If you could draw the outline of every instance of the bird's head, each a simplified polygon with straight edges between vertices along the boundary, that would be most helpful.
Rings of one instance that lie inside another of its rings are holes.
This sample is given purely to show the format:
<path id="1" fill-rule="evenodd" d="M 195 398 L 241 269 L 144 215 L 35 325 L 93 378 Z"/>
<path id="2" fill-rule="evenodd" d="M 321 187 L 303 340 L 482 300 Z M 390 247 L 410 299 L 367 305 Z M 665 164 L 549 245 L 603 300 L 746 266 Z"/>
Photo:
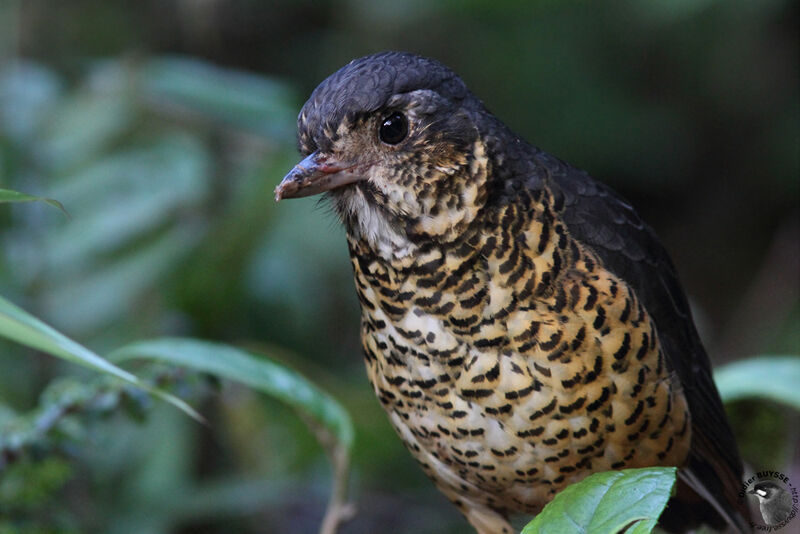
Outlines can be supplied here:
<path id="1" fill-rule="evenodd" d="M 276 189 L 276 199 L 300 197 L 326 192 L 330 195 L 351 236 L 364 240 L 377 249 L 397 251 L 426 239 L 451 240 L 475 218 L 486 199 L 487 155 L 479 133 L 479 123 L 489 115 L 457 75 L 436 61 L 406 53 L 386 52 L 355 60 L 330 76 L 314 90 L 298 116 L 299 149 L 305 158 L 287 175 Z"/>
<path id="2" fill-rule="evenodd" d="M 770 481 L 757 482 L 752 489 L 747 492 L 754 495 L 762 502 L 769 501 L 775 496 L 779 494 L 783 491 L 782 488 L 775 483 Z"/>

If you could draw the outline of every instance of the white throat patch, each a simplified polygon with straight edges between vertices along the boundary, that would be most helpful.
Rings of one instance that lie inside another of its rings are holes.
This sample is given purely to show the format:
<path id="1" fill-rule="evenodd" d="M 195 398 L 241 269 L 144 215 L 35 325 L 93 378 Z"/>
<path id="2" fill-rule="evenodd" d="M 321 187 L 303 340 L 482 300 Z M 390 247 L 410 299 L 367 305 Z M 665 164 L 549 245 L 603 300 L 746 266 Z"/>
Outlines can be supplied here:
<path id="1" fill-rule="evenodd" d="M 348 219 L 355 222 L 351 229 L 354 238 L 365 241 L 378 255 L 387 260 L 404 258 L 415 251 L 417 247 L 404 236 L 393 228 L 380 209 L 367 200 L 360 188 L 356 187 L 348 187 L 346 191 L 342 191 L 336 200 L 339 204 L 339 208 Z"/>

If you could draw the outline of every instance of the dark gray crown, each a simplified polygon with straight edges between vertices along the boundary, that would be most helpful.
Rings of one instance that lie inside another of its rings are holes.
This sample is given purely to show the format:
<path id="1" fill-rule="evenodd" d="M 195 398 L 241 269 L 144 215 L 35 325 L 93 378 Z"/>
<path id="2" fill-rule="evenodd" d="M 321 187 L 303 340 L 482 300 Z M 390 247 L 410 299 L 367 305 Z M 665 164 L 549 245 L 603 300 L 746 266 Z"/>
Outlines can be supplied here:
<path id="1" fill-rule="evenodd" d="M 329 139 L 321 134 L 325 128 L 333 132 L 346 116 L 350 119 L 377 111 L 383 107 L 392 95 L 423 89 L 430 89 L 455 102 L 462 100 L 470 94 L 464 82 L 451 70 L 437 61 L 405 52 L 382 52 L 354 60 L 331 75 L 315 89 L 301 111 L 298 123 L 301 146 L 312 141 L 315 146 L 324 150 Z"/>

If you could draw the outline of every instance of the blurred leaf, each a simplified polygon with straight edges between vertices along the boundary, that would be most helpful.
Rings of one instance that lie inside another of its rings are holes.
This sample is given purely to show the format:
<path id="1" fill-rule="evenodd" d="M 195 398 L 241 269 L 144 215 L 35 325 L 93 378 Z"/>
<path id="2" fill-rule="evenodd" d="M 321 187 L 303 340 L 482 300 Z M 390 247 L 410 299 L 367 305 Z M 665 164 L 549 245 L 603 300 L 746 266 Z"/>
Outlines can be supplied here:
<path id="1" fill-rule="evenodd" d="M 145 423 L 134 428 L 129 425 L 122 426 L 113 434 L 106 437 L 107 443 L 94 449 L 89 459 L 90 465 L 97 468 L 100 459 L 100 471 L 104 457 L 113 455 L 114 467 L 106 465 L 105 473 L 111 483 L 120 489 L 115 496 L 112 509 L 106 511 L 108 520 L 101 530 L 107 534 L 133 534 L 174 532 L 175 503 L 179 496 L 185 497 L 194 491 L 193 465 L 196 458 L 195 443 L 197 426 L 174 410 L 155 409 L 149 414 Z"/>
<path id="2" fill-rule="evenodd" d="M 49 69 L 33 62 L 21 61 L 16 61 L 3 68 L 0 72 L 0 130 L 20 143 L 29 141 L 49 112 L 61 94 L 61 83 L 57 76 Z"/>
<path id="3" fill-rule="evenodd" d="M 42 201 L 61 210 L 64 214 L 68 216 L 67 212 L 62 204 L 56 200 L 42 197 L 38 197 L 29 195 L 15 191 L 6 189 L 0 189 L 0 203 L 32 202 L 37 201 Z"/>
<path id="4" fill-rule="evenodd" d="M 0 335 L 21 344 L 66 360 L 121 379 L 147 391 L 172 404 L 197 420 L 202 420 L 198 413 L 182 400 L 170 394 L 148 386 L 140 381 L 136 376 L 118 367 L 86 348 L 72 340 L 0 296 Z"/>
<path id="5" fill-rule="evenodd" d="M 66 169 L 87 161 L 100 152 L 129 127 L 133 118 L 133 111 L 130 103 L 122 93 L 102 93 L 95 91 L 85 91 L 62 101 L 46 121 L 44 134 L 35 148 L 38 159 L 49 169 L 56 172 Z"/>
<path id="6" fill-rule="evenodd" d="M 264 357 L 231 346 L 183 338 L 164 338 L 127 345 L 109 355 L 112 361 L 119 362 L 136 358 L 154 359 L 187 367 L 239 382 L 276 398 L 308 414 L 331 431 L 348 450 L 353 442 L 353 426 L 349 415 L 337 401 L 294 370 Z"/>
<path id="7" fill-rule="evenodd" d="M 768 399 L 800 410 L 800 357 L 793 355 L 783 356 L 760 356 L 732 363 L 717 369 L 714 373 L 715 381 L 723 401 L 728 402 L 751 397 Z"/>
<path id="8" fill-rule="evenodd" d="M 134 358 L 149 358 L 189 367 L 221 377 L 235 380 L 281 400 L 299 411 L 300 415 L 310 416 L 307 423 L 327 452 L 333 468 L 333 479 L 331 495 L 323 522 L 322 532 L 335 532 L 335 526 L 349 516 L 351 508 L 347 501 L 348 482 L 350 463 L 350 451 L 353 441 L 353 426 L 349 415 L 337 401 L 295 371 L 273 361 L 230 346 L 184 338 L 165 338 L 132 344 L 117 350 L 111 356 L 114 362 Z"/>
<path id="9" fill-rule="evenodd" d="M 43 504 L 65 485 L 73 473 L 73 466 L 63 459 L 55 457 L 48 457 L 38 461 L 32 461 L 24 460 L 13 464 L 7 469 L 3 471 L 3 475 L 0 479 L 0 503 L 15 508 L 34 508 Z M 0 506 L 0 512 L 4 511 Z"/>
<path id="10" fill-rule="evenodd" d="M 593 534 L 615 534 L 621 532 L 634 532 L 644 534 L 651 532 L 668 501 L 676 479 L 676 467 L 655 467 L 596 473 L 576 484 L 572 484 L 562 491 L 522 530 L 522 534 L 560 534 L 568 532 L 589 532 Z"/>
<path id="11" fill-rule="evenodd" d="M 751 397 L 747 397 L 740 401 L 726 402 L 725 410 L 733 430 L 741 456 L 754 471 L 791 465 L 796 454 L 798 423 L 800 415 L 783 404 L 772 402 L 757 402 Z"/>
<path id="12" fill-rule="evenodd" d="M 230 173 L 230 183 L 235 186 L 229 196 L 215 206 L 216 213 L 209 226 L 207 234 L 182 273 L 179 298 L 185 311 L 193 315 L 199 328 L 204 330 L 207 336 L 215 337 L 218 327 L 230 322 L 237 323 L 243 319 L 231 312 L 238 310 L 245 315 L 250 315 L 239 304 L 254 294 L 246 284 L 247 276 L 219 276 L 219 272 L 238 273 L 245 271 L 263 234 L 274 228 L 273 218 L 276 205 L 272 199 L 275 178 L 294 163 L 283 149 L 245 166 L 241 171 Z"/>
<path id="13" fill-rule="evenodd" d="M 284 84 L 266 77 L 223 68 L 201 61 L 184 57 L 168 57 L 150 61 L 143 70 L 143 82 L 153 104 L 160 107 L 166 104 L 178 105 L 190 111 L 213 117 L 237 127 L 270 137 L 277 137 L 281 139 L 293 138 L 293 133 L 297 106 L 288 87 Z"/>
<path id="14" fill-rule="evenodd" d="M 150 146 L 122 151 L 103 158 L 77 173 L 66 177 L 48 192 L 69 205 L 75 218 L 68 224 L 47 234 L 44 247 L 49 268 L 60 275 L 74 271 L 80 266 L 91 262 L 96 255 L 110 252 L 169 220 L 180 209 L 195 206 L 204 199 L 208 191 L 209 159 L 202 146 L 193 138 L 183 135 L 157 137 Z"/>
<path id="15" fill-rule="evenodd" d="M 223 516 L 255 514 L 266 505 L 273 504 L 287 493 L 287 481 L 267 480 L 259 478 L 232 478 L 208 481 L 176 495 L 176 499 L 166 506 L 168 512 L 174 519 L 196 519 L 200 517 L 216 518 Z"/>
<path id="16" fill-rule="evenodd" d="M 321 207 L 318 199 L 306 198 L 285 205 L 281 202 L 274 208 L 275 216 L 271 223 L 271 232 L 263 237 L 257 245 L 244 274 L 248 295 L 259 301 L 259 309 L 254 316 L 259 317 L 272 341 L 307 354 L 329 354 L 330 345 L 326 341 L 329 329 L 348 329 L 358 324 L 358 305 L 352 290 L 352 274 L 348 259 L 343 227 L 332 212 Z"/>
<path id="17" fill-rule="evenodd" d="M 83 331 L 98 328 L 116 320 L 132 308 L 136 299 L 149 289 L 154 287 L 156 281 L 167 273 L 199 240 L 202 234 L 200 229 L 186 226 L 172 229 L 152 242 L 116 259 L 110 264 L 52 288 L 43 297 L 43 305 L 48 317 L 52 317 L 60 324 L 68 325 L 69 329 Z"/>

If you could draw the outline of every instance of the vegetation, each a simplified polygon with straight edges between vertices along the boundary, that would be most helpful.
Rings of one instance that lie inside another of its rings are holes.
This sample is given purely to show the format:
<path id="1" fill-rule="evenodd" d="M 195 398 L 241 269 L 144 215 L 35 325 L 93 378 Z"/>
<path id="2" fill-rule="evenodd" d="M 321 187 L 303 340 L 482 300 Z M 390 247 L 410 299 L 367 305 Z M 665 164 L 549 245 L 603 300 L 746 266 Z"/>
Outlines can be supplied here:
<path id="1" fill-rule="evenodd" d="M 672 251 L 712 356 L 744 457 L 753 468 L 793 472 L 799 429 L 797 388 L 800 318 L 798 299 L 798 146 L 797 5 L 787 1 L 610 2 L 602 11 L 590 2 L 371 4 L 226 2 L 56 3 L 33 0 L 0 5 L 0 382 L 0 533 L 312 532 L 354 515 L 339 532 L 462 532 L 466 524 L 426 480 L 393 434 L 364 376 L 357 333 L 358 313 L 343 236 L 334 216 L 310 199 L 275 205 L 271 190 L 296 161 L 294 120 L 304 98 L 322 78 L 353 57 L 386 48 L 408 49 L 437 57 L 458 70 L 485 103 L 524 137 L 606 181 L 630 198 Z M 607 518 L 608 533 L 637 520 L 635 533 L 650 531 L 675 479 L 670 470 L 600 474 L 563 493 L 524 532 L 558 531 L 563 509 L 578 507 L 598 511 L 586 522 Z M 646 509 L 633 509 L 620 490 L 632 479 L 644 479 L 653 501 Z"/>

